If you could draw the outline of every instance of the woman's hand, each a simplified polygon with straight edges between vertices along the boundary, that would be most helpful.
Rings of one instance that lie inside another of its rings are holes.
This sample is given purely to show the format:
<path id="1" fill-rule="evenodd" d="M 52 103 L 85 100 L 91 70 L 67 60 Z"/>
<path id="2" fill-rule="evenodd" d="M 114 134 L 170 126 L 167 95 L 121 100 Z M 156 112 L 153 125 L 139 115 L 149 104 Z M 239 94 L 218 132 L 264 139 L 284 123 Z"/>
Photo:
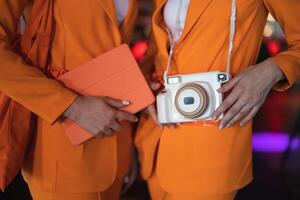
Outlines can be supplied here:
<path id="1" fill-rule="evenodd" d="M 161 128 L 162 128 L 162 126 L 159 122 L 157 116 L 156 105 L 154 104 L 149 105 L 145 110 L 147 114 L 148 113 L 157 125 L 158 126 Z M 155 93 L 161 88 L 161 84 L 158 82 L 149 81 L 150 88 L 151 88 L 154 93 Z"/>
<path id="2" fill-rule="evenodd" d="M 138 176 L 139 172 L 139 165 L 138 156 L 135 148 L 133 146 L 131 153 L 131 164 L 128 175 L 124 178 L 124 182 L 122 190 L 122 194 L 126 194 L 130 188 L 131 188 L 135 181 Z"/>
<path id="3" fill-rule="evenodd" d="M 152 118 L 157 125 L 158 126 L 159 126 L 162 130 L 163 126 L 158 120 L 157 116 L 156 105 L 154 104 L 152 104 L 146 108 L 146 111 Z M 162 84 L 159 82 L 157 82 L 149 81 L 149 84 L 154 93 L 158 93 L 156 92 L 161 88 Z M 177 127 L 175 126 L 179 124 L 168 124 L 165 125 L 169 127 L 170 128 L 175 128 Z"/>
<path id="4" fill-rule="evenodd" d="M 283 73 L 277 64 L 270 60 L 267 60 L 261 63 L 250 67 L 236 76 L 228 82 L 221 87 L 217 92 L 225 93 L 231 90 L 229 94 L 222 103 L 213 114 L 213 118 L 216 119 L 222 114 L 225 113 L 224 116 L 219 125 L 219 129 L 227 128 L 240 120 L 240 126 L 242 126 L 248 122 L 253 119 L 256 114 L 263 103 L 272 87 L 284 77 Z"/>
<path id="5" fill-rule="evenodd" d="M 118 100 L 107 97 L 88 97 L 78 96 L 74 103 L 65 111 L 63 115 L 71 119 L 77 123 L 77 124 L 91 133 L 96 136 L 110 135 L 114 132 L 119 132 L 122 128 L 118 121 L 119 120 L 126 120 L 132 122 L 136 122 L 138 121 L 137 117 L 130 113 L 119 110 L 121 108 L 128 106 L 131 102 Z"/>

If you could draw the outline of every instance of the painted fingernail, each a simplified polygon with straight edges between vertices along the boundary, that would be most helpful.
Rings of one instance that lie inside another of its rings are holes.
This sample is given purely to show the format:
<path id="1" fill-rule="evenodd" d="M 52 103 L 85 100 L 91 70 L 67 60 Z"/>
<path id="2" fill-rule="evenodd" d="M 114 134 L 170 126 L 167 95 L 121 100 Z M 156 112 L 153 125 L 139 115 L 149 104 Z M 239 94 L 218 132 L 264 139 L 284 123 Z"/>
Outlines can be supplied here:
<path id="1" fill-rule="evenodd" d="M 128 101 L 123 100 L 122 103 L 124 105 L 129 105 L 131 103 Z"/>
<path id="2" fill-rule="evenodd" d="M 222 123 L 219 127 L 220 131 L 221 130 L 225 127 L 224 126 Z"/>

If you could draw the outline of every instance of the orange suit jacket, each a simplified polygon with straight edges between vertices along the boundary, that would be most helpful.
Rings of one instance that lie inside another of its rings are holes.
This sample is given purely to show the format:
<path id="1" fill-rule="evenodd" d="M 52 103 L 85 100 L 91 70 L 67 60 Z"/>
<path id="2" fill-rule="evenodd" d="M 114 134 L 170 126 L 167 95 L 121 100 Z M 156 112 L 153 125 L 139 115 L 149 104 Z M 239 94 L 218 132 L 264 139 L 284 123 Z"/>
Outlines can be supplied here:
<path id="1" fill-rule="evenodd" d="M 69 107 L 76 97 L 76 94 L 64 87 L 55 80 L 47 78 L 41 71 L 31 66 L 27 66 L 20 57 L 9 50 L 10 43 L 16 35 L 16 29 L 20 17 L 24 10 L 30 10 L 30 0 L 12 0 L 1 2 L 0 11 L 0 90 L 19 102 L 39 116 L 38 122 L 37 133 L 33 139 L 23 171 L 23 175 L 28 183 L 40 189 L 53 192 L 75 193 L 102 191 L 109 187 L 117 176 L 124 176 L 127 171 L 130 159 L 131 135 L 131 128 L 129 124 L 124 124 L 123 131 L 111 137 L 97 138 L 77 146 L 71 144 L 63 130 L 58 119 L 61 114 Z M 80 65 L 123 43 L 128 43 L 133 29 L 137 11 L 136 0 L 131 0 L 128 12 L 120 28 L 117 21 L 113 1 L 109 0 L 60 0 L 54 2 L 54 16 L 53 39 L 51 47 L 51 65 L 62 69 L 71 70 L 75 67 Z M 121 147 L 117 149 L 117 142 Z"/>
<path id="2" fill-rule="evenodd" d="M 149 178 L 155 170 L 159 182 L 163 189 L 169 193 L 212 194 L 224 194 L 240 188 L 249 183 L 252 178 L 252 165 L 251 122 L 242 127 L 236 124 L 229 128 L 221 130 L 213 126 L 201 126 L 181 125 L 175 129 L 165 128 L 161 131 L 148 116 L 142 116 L 135 142 L 138 148 L 142 174 L 145 179 Z M 232 66 L 232 74 L 234 75 L 251 65 L 255 64 L 262 40 L 262 36 L 269 11 L 275 17 L 282 27 L 290 48 L 272 58 L 280 67 L 286 76 L 288 81 L 281 83 L 275 87 L 280 90 L 288 88 L 295 80 L 300 78 L 300 0 L 285 1 L 271 0 L 237 0 L 236 36 L 235 36 Z M 174 51 L 171 74 L 180 74 L 211 71 L 226 71 L 226 66 L 229 35 L 229 29 L 231 6 L 231 0 L 191 0 L 183 33 Z M 157 50 L 155 62 L 155 71 L 161 76 L 167 62 L 169 41 L 162 15 L 166 0 L 157 0 L 152 22 L 154 39 Z"/>

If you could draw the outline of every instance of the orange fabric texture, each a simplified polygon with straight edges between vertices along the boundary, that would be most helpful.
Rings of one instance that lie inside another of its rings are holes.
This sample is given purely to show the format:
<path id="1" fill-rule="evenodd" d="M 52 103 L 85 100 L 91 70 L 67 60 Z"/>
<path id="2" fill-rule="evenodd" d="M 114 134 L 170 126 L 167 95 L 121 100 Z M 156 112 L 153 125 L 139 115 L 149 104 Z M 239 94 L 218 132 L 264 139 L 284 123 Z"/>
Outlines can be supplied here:
<path id="1" fill-rule="evenodd" d="M 151 199 L 156 200 L 234 200 L 235 197 L 237 193 L 237 191 L 234 191 L 229 193 L 217 195 L 199 195 L 181 194 L 173 193 L 171 194 L 164 191 L 157 179 L 156 173 L 154 172 L 152 176 L 148 179 L 147 184 L 148 182 L 148 187 L 151 198 Z"/>
<path id="2" fill-rule="evenodd" d="M 199 126 L 181 125 L 175 129 L 165 128 L 161 130 L 157 127 L 150 117 L 144 115 L 139 126 L 135 142 L 138 148 L 142 174 L 145 179 L 151 177 L 155 166 L 157 178 L 162 188 L 169 193 L 179 193 L 200 195 L 222 194 L 239 189 L 249 183 L 252 178 L 252 146 L 251 141 L 252 127 L 251 122 L 242 127 L 237 124 L 223 130 L 213 126 Z M 282 27 L 286 36 L 289 46 L 288 50 L 272 58 L 280 67 L 288 79 L 276 89 L 286 89 L 300 77 L 300 28 L 297 24 L 300 20 L 300 1 L 296 0 L 287 1 L 267 0 L 262 1 L 250 0 L 237 0 L 237 8 L 236 31 L 232 61 L 232 75 L 235 75 L 256 62 L 262 39 L 262 35 L 269 11 L 275 17 Z M 174 56 L 172 60 L 171 74 L 182 74 L 212 71 L 225 71 L 226 67 L 229 38 L 229 29 L 231 6 L 231 1 L 191 0 L 183 33 L 174 51 Z M 161 76 L 166 66 L 168 55 L 169 40 L 162 14 L 166 0 L 157 0 L 152 22 L 154 38 L 158 49 L 155 62 L 155 72 Z"/>
<path id="3" fill-rule="evenodd" d="M 29 185 L 30 191 L 32 196 L 34 200 L 119 200 L 121 195 L 120 192 L 122 187 L 123 181 L 122 179 L 116 179 L 112 185 L 105 191 L 100 192 L 82 193 L 56 193 L 44 191 L 42 191 L 36 188 Z"/>
<path id="4" fill-rule="evenodd" d="M 23 11 L 30 1 L 26 0 L 13 0 L 0 3 L 0 58 L 1 62 L 0 71 L 0 90 L 26 107 L 39 116 L 37 128 L 37 132 L 34 136 L 23 169 L 23 175 L 28 183 L 41 190 L 53 192 L 77 193 L 104 191 L 113 183 L 116 176 L 122 177 L 127 173 L 130 157 L 131 139 L 131 127 L 126 122 L 122 132 L 111 137 L 97 138 L 77 146 L 71 144 L 59 122 L 58 118 L 76 98 L 76 94 L 64 87 L 57 81 L 46 77 L 42 71 L 26 65 L 20 57 L 9 50 L 9 44 L 15 35 L 19 18 Z M 95 57 L 111 49 L 129 41 L 134 25 L 135 18 L 137 13 L 135 0 L 131 0 L 128 13 L 120 28 L 119 28 L 112 0 L 95 0 L 87 2 L 83 0 L 71 2 L 67 1 L 54 1 L 54 18 L 53 39 L 51 44 L 50 65 L 57 66 L 69 71 Z"/>
<path id="5" fill-rule="evenodd" d="M 0 187 L 3 191 L 12 182 L 22 166 L 28 145 L 36 123 L 36 117 L 26 108 L 17 102 L 11 99 L 0 91 L 0 135 L 1 139 L 0 158 Z M 53 0 L 47 1 L 35 1 L 32 10 L 30 21 L 28 21 L 24 33 L 20 34 L 16 37 L 15 41 L 11 42 L 11 47 L 10 49 L 17 53 L 25 59 L 26 63 L 31 63 L 38 67 L 42 68 L 46 66 L 47 60 L 49 54 L 52 19 Z"/>

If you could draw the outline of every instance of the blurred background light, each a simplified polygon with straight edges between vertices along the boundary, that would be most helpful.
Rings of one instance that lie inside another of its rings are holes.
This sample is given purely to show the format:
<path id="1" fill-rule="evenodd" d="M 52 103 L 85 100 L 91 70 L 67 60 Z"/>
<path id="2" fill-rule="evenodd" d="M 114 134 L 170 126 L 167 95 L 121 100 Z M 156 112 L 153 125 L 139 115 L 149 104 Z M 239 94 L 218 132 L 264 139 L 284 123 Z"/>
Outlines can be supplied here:
<path id="1" fill-rule="evenodd" d="M 137 42 L 131 46 L 131 50 L 136 60 L 139 62 L 143 59 L 144 55 L 145 54 L 148 47 L 147 42 L 145 41 L 139 41 Z"/>
<path id="2" fill-rule="evenodd" d="M 267 23 L 265 27 L 263 35 L 265 36 L 263 37 L 271 37 L 273 35 L 274 31 L 274 29 L 270 23 Z"/>
<path id="3" fill-rule="evenodd" d="M 272 153 L 281 153 L 285 151 L 288 147 L 289 143 L 289 135 L 288 133 L 280 132 L 259 132 L 253 134 L 253 149 L 255 152 Z M 291 143 L 291 149 L 296 149 L 300 147 L 300 139 L 295 137 Z"/>

